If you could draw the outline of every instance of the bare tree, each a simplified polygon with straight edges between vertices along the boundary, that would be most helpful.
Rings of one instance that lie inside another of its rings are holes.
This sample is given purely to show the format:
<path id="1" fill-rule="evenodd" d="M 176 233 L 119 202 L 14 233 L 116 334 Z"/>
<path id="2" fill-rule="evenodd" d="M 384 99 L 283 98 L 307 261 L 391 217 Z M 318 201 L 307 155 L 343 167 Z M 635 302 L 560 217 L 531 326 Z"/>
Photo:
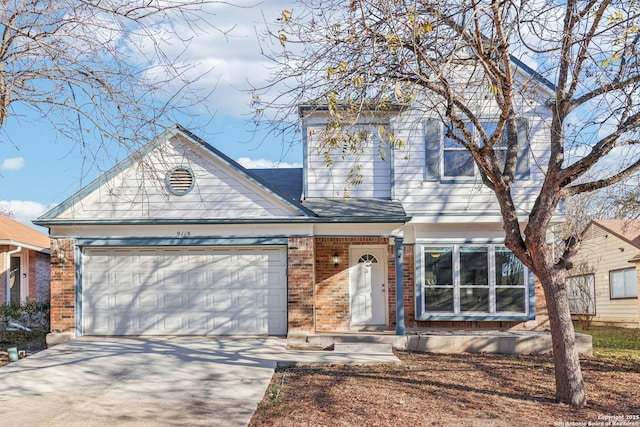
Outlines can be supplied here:
<path id="1" fill-rule="evenodd" d="M 172 114 L 199 103 L 209 94 L 190 89 L 201 75 L 196 64 L 183 61 L 181 56 L 193 38 L 206 31 L 224 31 L 213 26 L 208 20 L 211 16 L 208 6 L 226 2 L 203 0 L 63 0 L 7 0 L 0 5 L 0 129 L 9 120 L 19 120 L 22 125 L 51 126 L 61 135 L 80 144 L 86 155 L 96 156 L 114 141 L 130 150 L 146 140 L 175 119 Z"/>
<path id="2" fill-rule="evenodd" d="M 637 2 L 588 1 L 570 0 L 565 2 L 517 0 L 505 2 L 455 0 L 409 1 L 387 0 L 303 0 L 293 9 L 283 11 L 278 23 L 271 28 L 273 50 L 265 48 L 265 53 L 274 63 L 273 89 L 279 90 L 278 95 L 269 97 L 257 90 L 255 97 L 259 114 L 275 122 L 289 120 L 299 102 L 329 104 L 330 126 L 346 125 L 365 109 L 385 110 L 390 102 L 410 103 L 413 108 L 437 109 L 447 125 L 447 135 L 471 153 L 485 186 L 494 192 L 504 219 L 505 245 L 538 277 L 544 289 L 551 323 L 557 399 L 580 409 L 587 402 L 570 312 L 565 279 L 581 240 L 576 236 L 567 239 L 561 252 L 554 257 L 547 243 L 547 230 L 560 203 L 571 196 L 594 191 L 622 181 L 640 170 L 640 158 L 637 151 L 640 116 L 638 44 L 639 10 Z M 523 104 L 532 98 L 545 107 L 549 116 L 548 161 L 533 207 L 527 217 L 520 217 L 513 198 L 514 183 L 518 181 L 518 118 Z M 497 126 L 489 132 L 483 128 L 478 110 L 482 98 L 497 108 Z M 518 82 L 514 56 L 521 68 L 526 61 L 535 66 L 536 84 Z M 542 85 L 554 95 L 542 101 L 538 85 Z M 497 148 L 506 133 L 506 152 Z"/>

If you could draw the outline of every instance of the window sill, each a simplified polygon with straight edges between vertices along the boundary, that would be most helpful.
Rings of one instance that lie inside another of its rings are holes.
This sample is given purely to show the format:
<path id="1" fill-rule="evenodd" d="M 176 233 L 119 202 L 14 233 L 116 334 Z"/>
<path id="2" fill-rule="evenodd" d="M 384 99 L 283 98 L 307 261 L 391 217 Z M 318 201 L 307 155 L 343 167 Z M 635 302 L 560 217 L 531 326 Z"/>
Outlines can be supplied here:
<path id="1" fill-rule="evenodd" d="M 469 314 L 461 314 L 457 315 L 451 314 L 427 314 L 420 316 L 416 316 L 416 321 L 527 321 L 535 319 L 535 314 L 507 314 L 503 315 L 495 314 L 479 314 L 475 315 Z"/>
<path id="2" fill-rule="evenodd" d="M 453 184 L 482 184 L 482 180 L 478 177 L 472 177 L 468 178 L 423 178 L 423 182 L 426 183 Z M 514 179 L 514 183 L 523 182 L 527 182 L 532 181 L 530 177 L 519 177 L 515 176 Z"/>

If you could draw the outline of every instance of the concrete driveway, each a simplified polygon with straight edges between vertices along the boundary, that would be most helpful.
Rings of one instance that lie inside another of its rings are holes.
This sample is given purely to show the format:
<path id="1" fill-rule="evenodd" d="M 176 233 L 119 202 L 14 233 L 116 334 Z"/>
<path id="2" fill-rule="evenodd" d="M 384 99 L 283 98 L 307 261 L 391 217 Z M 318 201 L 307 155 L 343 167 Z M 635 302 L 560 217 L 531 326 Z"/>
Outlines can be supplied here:
<path id="1" fill-rule="evenodd" d="M 181 337 L 177 338 L 138 339 L 132 338 L 83 338 L 58 345 L 0 369 L 0 419 L 4 423 L 23 427 L 32 426 L 176 425 L 245 426 L 261 400 L 272 376 L 277 360 L 285 350 L 286 340 L 277 338 L 249 338 Z"/>

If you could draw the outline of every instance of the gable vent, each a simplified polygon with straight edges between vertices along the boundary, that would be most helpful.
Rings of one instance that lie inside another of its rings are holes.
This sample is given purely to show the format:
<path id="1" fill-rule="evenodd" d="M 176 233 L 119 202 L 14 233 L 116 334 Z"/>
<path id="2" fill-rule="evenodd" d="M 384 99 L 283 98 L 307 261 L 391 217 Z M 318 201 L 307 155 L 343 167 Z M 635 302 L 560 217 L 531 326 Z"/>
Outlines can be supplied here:
<path id="1" fill-rule="evenodd" d="M 166 180 L 166 184 L 170 192 L 176 195 L 185 195 L 193 188 L 195 181 L 193 173 L 189 168 L 183 167 L 176 167 L 167 173 Z"/>

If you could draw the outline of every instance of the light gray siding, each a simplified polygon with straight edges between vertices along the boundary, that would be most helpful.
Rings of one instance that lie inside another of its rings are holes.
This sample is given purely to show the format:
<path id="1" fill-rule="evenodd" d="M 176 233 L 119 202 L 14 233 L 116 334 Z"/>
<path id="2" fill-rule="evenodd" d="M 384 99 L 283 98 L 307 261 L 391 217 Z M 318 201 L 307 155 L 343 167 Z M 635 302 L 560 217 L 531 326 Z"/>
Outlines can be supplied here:
<path id="1" fill-rule="evenodd" d="M 323 125 L 313 124 L 306 127 L 307 137 L 307 156 L 306 160 L 307 172 L 306 196 L 312 198 L 336 198 L 348 196 L 356 198 L 378 198 L 389 199 L 391 195 L 391 151 L 377 136 L 377 124 L 365 124 L 359 129 L 368 132 L 369 138 L 361 145 L 359 154 L 343 153 L 341 148 L 328 149 L 321 144 Z M 354 183 L 350 176 L 355 172 L 359 177 L 361 184 Z M 332 164 L 328 166 L 325 154 L 331 158 Z M 357 167 L 357 171 L 352 171 L 352 167 Z"/>
<path id="2" fill-rule="evenodd" d="M 71 218 L 76 219 L 126 219 L 149 218 L 232 218 L 287 217 L 301 214 L 298 211 L 227 164 L 211 155 L 204 149 L 193 144 L 174 137 L 157 147 L 142 160 L 134 163 L 98 187 L 91 193 L 59 215 L 59 219 Z M 165 182 L 166 174 L 177 166 L 185 167 L 192 171 L 195 182 L 191 191 L 184 195 L 177 195 L 170 192 Z"/>
<path id="3" fill-rule="evenodd" d="M 427 148 L 425 142 L 425 129 L 433 125 L 434 121 L 440 120 L 437 116 L 414 110 L 403 113 L 393 120 L 394 134 L 405 142 L 404 146 L 394 152 L 394 198 L 402 201 L 404 209 L 409 215 L 474 214 L 499 214 L 499 208 L 495 194 L 482 183 L 479 175 L 469 180 L 448 181 L 434 175 L 435 162 L 427 157 Z M 549 132 L 544 120 L 549 111 L 541 110 L 525 109 L 521 117 L 527 122 L 528 130 L 530 174 L 526 179 L 516 179 L 512 195 L 516 205 L 522 214 L 530 212 L 544 176 L 541 166 L 546 165 L 549 154 L 548 150 Z M 496 117 L 497 111 L 485 106 L 483 117 Z M 442 151 L 440 151 L 437 165 L 441 162 Z"/>

